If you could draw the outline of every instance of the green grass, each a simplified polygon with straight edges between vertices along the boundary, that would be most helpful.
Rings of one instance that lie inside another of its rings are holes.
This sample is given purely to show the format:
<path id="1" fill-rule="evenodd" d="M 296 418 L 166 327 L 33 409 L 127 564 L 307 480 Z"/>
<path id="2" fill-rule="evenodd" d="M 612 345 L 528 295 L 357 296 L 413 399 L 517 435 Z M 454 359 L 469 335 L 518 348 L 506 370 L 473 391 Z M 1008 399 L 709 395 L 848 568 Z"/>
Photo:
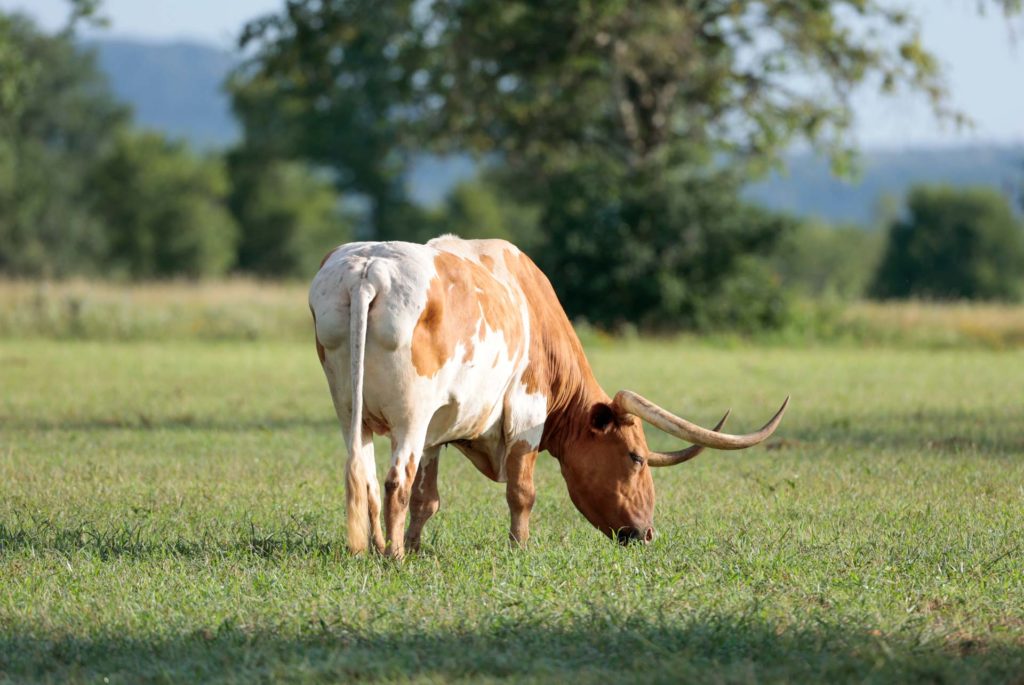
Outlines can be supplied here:
<path id="1" fill-rule="evenodd" d="M 0 342 L 0 682 L 390 681 L 707 682 L 1022 682 L 1024 661 L 1024 351 L 715 348 L 700 344 L 635 343 L 594 348 L 591 358 L 608 391 L 629 386 L 699 421 L 711 423 L 730 405 L 733 430 L 753 429 L 791 392 L 794 404 L 773 444 L 739 453 L 707 453 L 689 464 L 656 473 L 658 538 L 648 547 L 616 548 L 572 509 L 553 458 L 541 457 L 530 550 L 508 550 L 503 488 L 484 479 L 455 451 L 445 451 L 441 465 L 442 509 L 425 531 L 423 551 L 399 566 L 372 556 L 351 559 L 344 551 L 341 440 L 312 345 L 286 342 Z M 671 443 L 651 433 L 653 447 Z"/>

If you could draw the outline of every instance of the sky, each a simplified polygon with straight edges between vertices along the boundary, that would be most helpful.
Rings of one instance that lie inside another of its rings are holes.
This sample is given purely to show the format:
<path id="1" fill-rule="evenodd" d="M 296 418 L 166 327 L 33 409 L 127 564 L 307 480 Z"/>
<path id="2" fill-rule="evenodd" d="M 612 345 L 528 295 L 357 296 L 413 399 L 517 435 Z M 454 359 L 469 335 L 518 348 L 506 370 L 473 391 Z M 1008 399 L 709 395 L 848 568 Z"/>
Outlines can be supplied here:
<path id="1" fill-rule="evenodd" d="M 1019 45 L 1011 38 L 1011 28 L 999 13 L 991 10 L 985 17 L 977 14 L 978 0 L 890 0 L 887 5 L 905 5 L 922 20 L 923 43 L 937 55 L 946 72 L 954 106 L 967 113 L 977 124 L 972 130 L 959 131 L 935 121 L 926 102 L 906 96 L 888 100 L 870 93 L 858 93 L 853 100 L 857 118 L 855 135 L 862 146 L 894 148 L 924 145 L 956 146 L 971 143 L 1024 143 L 1024 19 L 1018 18 L 1014 24 L 1019 34 Z M 159 41 L 194 40 L 230 49 L 244 21 L 281 8 L 284 0 L 103 0 L 103 12 L 111 24 L 100 35 Z M 67 0 L 0 0 L 0 9 L 19 9 L 34 17 L 49 30 L 61 26 L 67 14 Z"/>

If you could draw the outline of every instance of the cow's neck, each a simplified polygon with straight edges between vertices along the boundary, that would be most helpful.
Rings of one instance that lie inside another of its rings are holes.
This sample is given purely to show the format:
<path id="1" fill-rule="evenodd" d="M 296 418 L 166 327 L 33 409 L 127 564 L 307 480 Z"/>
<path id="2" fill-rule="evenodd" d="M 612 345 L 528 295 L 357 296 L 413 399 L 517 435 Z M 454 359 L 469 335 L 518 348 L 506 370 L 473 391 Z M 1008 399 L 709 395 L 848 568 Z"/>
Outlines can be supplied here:
<path id="1" fill-rule="evenodd" d="M 548 280 L 526 256 L 522 255 L 511 261 L 506 258 L 509 267 L 516 275 L 523 291 L 530 315 L 529 360 L 523 378 L 528 390 L 542 392 L 548 397 L 548 412 L 540 447 L 560 459 L 569 454 L 573 443 L 588 430 L 590 410 L 595 403 L 610 401 L 597 382 L 578 337 Z"/>
<path id="2" fill-rule="evenodd" d="M 612 401 L 598 383 L 584 354 L 580 343 L 570 328 L 574 344 L 555 348 L 572 352 L 560 359 L 553 355 L 549 364 L 549 409 L 540 449 L 546 450 L 560 460 L 569 454 L 574 444 L 578 444 L 589 429 L 591 408 L 597 403 Z"/>

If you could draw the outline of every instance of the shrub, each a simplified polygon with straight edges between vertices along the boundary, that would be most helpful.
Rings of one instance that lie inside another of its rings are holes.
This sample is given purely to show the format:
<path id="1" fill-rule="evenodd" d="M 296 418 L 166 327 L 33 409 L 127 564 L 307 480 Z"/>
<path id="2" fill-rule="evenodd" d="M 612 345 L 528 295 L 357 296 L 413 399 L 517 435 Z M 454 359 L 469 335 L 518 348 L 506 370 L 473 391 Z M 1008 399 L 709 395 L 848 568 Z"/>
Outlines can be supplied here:
<path id="1" fill-rule="evenodd" d="M 909 194 L 907 215 L 890 226 L 884 255 L 871 288 L 871 294 L 878 299 L 900 298 L 1001 300 L 1012 301 L 1020 298 L 1024 263 L 1024 230 L 1006 198 L 997 191 L 983 188 L 957 189 L 946 187 L 917 187 Z"/>
<path id="2" fill-rule="evenodd" d="M 217 159 L 196 156 L 182 144 L 169 141 L 156 134 L 124 134 L 94 172 L 91 201 L 94 212 L 103 225 L 107 243 L 107 262 L 114 272 L 133 277 L 207 276 L 225 273 L 234 264 L 237 228 L 226 206 L 228 183 L 223 164 Z"/>

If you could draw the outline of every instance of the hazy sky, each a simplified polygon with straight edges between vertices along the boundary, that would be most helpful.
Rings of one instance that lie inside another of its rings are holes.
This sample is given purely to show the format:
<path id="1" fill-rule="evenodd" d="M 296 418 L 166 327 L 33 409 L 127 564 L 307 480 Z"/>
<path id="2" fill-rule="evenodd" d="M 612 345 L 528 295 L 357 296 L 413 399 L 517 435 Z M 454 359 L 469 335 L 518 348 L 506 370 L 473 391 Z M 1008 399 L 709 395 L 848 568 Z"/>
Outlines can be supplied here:
<path id="1" fill-rule="evenodd" d="M 959 132 L 942 127 L 934 121 L 926 104 L 911 97 L 885 100 L 868 93 L 855 97 L 858 118 L 857 131 L 860 141 L 867 146 L 897 147 L 912 144 L 954 145 L 971 142 L 1024 142 L 1024 20 L 1015 20 L 1021 43 L 1014 46 L 1006 21 L 995 11 L 983 17 L 977 14 L 977 0 L 894 0 L 889 4 L 909 6 L 916 15 L 922 17 L 925 44 L 937 54 L 946 69 L 954 105 L 969 114 L 978 124 L 973 131 Z M 161 41 L 191 38 L 229 48 L 243 23 L 248 19 L 281 8 L 282 0 L 103 0 L 104 13 L 112 22 L 105 34 Z M 67 13 L 67 0 L 0 0 L 0 9 L 22 9 L 48 28 L 60 27 Z"/>

